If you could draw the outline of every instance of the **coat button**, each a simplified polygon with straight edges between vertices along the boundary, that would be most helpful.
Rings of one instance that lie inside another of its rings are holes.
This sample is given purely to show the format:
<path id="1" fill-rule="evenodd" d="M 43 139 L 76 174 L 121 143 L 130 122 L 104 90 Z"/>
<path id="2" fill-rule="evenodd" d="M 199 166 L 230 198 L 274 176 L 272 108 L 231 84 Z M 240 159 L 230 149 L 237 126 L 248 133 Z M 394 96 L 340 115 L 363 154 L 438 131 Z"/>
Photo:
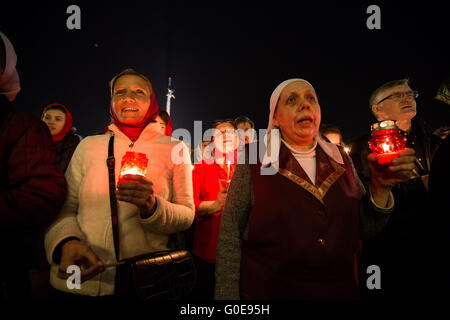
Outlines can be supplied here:
<path id="1" fill-rule="evenodd" d="M 325 240 L 321 238 L 320 238 L 317 240 L 318 242 L 321 246 L 325 246 Z"/>

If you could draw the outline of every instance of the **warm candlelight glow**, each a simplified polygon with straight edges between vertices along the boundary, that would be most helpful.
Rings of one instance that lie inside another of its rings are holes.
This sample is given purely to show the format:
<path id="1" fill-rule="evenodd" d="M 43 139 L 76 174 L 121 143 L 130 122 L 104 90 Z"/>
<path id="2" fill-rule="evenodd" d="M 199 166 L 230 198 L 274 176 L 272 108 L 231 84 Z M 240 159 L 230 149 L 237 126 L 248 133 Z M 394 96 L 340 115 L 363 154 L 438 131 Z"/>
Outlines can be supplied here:
<path id="1" fill-rule="evenodd" d="M 387 143 L 389 142 L 383 142 L 381 146 L 382 146 L 384 153 L 390 152 L 391 150 L 391 145 Z"/>
<path id="2" fill-rule="evenodd" d="M 145 172 L 141 172 L 143 171 L 139 168 L 135 167 L 127 167 L 129 166 L 122 168 L 121 172 L 121 176 L 130 175 L 140 175 L 145 176 Z"/>
<path id="3" fill-rule="evenodd" d="M 147 170 L 148 159 L 145 154 L 137 152 L 126 152 L 122 159 L 122 165 L 121 170 L 119 176 L 119 183 L 126 181 L 133 181 L 129 180 L 123 179 L 124 176 L 129 175 L 139 175 L 145 177 Z"/>
<path id="4" fill-rule="evenodd" d="M 234 169 L 231 163 L 231 161 L 227 161 L 225 164 L 224 170 L 226 171 L 226 177 L 224 178 L 219 178 L 219 180 L 221 188 L 223 188 L 227 189 L 229 186 L 232 179 Z"/>
<path id="5" fill-rule="evenodd" d="M 396 125 L 395 121 L 390 120 L 386 120 L 376 124 L 372 125 L 372 137 L 369 142 L 369 146 L 372 152 L 378 156 L 378 164 L 386 164 L 390 163 L 392 159 L 398 157 L 398 152 L 406 148 L 406 138 L 404 134 L 402 134 L 400 130 Z"/>

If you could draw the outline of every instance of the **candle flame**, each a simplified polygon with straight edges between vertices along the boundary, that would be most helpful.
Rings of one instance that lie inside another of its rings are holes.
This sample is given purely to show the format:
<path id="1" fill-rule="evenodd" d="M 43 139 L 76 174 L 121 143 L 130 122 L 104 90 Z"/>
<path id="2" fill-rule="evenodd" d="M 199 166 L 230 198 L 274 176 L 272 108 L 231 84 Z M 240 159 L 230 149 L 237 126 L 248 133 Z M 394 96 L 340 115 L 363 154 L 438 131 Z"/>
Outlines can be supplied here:
<path id="1" fill-rule="evenodd" d="M 227 181 L 231 180 L 231 167 L 230 169 L 231 165 L 231 163 L 228 159 L 227 164 Z"/>
<path id="2" fill-rule="evenodd" d="M 391 151 L 391 145 L 389 143 L 385 142 L 381 144 L 381 148 L 382 147 L 384 152 L 386 153 Z"/>

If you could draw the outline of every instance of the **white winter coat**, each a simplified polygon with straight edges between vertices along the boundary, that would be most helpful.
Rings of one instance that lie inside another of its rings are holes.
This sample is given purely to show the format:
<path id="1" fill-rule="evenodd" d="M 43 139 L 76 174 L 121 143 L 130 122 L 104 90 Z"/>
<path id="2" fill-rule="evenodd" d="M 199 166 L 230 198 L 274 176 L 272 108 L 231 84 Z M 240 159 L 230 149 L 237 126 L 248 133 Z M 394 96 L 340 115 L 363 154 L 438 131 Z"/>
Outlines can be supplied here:
<path id="1" fill-rule="evenodd" d="M 48 260 L 52 266 L 50 280 L 52 286 L 62 291 L 93 296 L 114 294 L 114 286 L 115 268 L 107 268 L 104 272 L 81 284 L 81 289 L 68 290 L 66 280 L 57 278 L 58 265 L 52 259 L 56 246 L 65 238 L 75 236 L 86 242 L 104 263 L 111 263 L 116 261 L 113 242 L 107 168 L 108 141 L 113 131 L 115 136 L 114 147 L 116 184 L 120 170 L 122 157 L 130 148 L 131 140 L 114 125 L 109 125 L 110 132 L 103 135 L 91 136 L 82 140 L 74 153 L 66 173 L 68 192 L 65 204 L 58 217 L 46 233 L 45 244 Z M 168 235 L 187 229 L 192 223 L 194 216 L 194 209 L 192 185 L 192 175 L 189 152 L 185 144 L 179 141 L 174 141 L 158 132 L 159 123 L 150 123 L 143 131 L 131 150 L 145 154 L 149 160 L 146 178 L 152 181 L 157 203 L 157 209 L 149 219 L 141 219 L 136 205 L 118 200 L 118 210 L 120 234 L 120 258 L 126 258 L 145 253 L 167 249 Z M 181 151 L 184 163 L 176 164 L 170 159 L 174 148 Z"/>

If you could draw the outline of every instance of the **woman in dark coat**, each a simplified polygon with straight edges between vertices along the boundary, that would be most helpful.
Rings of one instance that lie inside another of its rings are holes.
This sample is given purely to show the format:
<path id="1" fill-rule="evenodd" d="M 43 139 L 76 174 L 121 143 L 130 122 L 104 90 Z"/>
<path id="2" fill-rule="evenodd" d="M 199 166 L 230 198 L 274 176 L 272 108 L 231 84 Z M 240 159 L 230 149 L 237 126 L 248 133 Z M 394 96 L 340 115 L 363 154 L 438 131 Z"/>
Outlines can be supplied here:
<path id="1" fill-rule="evenodd" d="M 66 184 L 63 176 L 58 169 L 57 157 L 47 129 L 40 119 L 31 113 L 16 111 L 13 102 L 20 90 L 20 82 L 16 67 L 17 57 L 13 46 L 7 37 L 0 31 L 0 187 L 0 288 L 0 301 L 29 298 L 31 294 L 30 277 L 29 271 L 33 245 L 33 235 L 42 231 L 53 221 L 63 204 L 66 193 Z"/>
<path id="2" fill-rule="evenodd" d="M 57 152 L 60 158 L 60 168 L 64 173 L 78 144 L 81 140 L 81 136 L 75 133 L 77 129 L 73 127 L 72 113 L 62 104 L 55 103 L 49 105 L 43 110 L 42 119 L 47 125 L 52 135 L 53 140 L 55 143 Z"/>
<path id="3" fill-rule="evenodd" d="M 376 233 L 385 225 L 394 206 L 391 185 L 411 175 L 415 157 L 413 150 L 407 149 L 388 166 L 378 165 L 375 154 L 368 157 L 372 168 L 372 179 L 369 192 L 365 193 L 348 155 L 336 146 L 323 140 L 318 133 L 321 119 L 321 113 L 316 92 L 310 83 L 301 79 L 290 79 L 280 84 L 271 95 L 268 132 L 266 136 L 266 149 L 261 163 L 238 164 L 229 189 L 221 221 L 216 266 L 216 299 L 254 299 L 258 300 L 277 299 L 352 299 L 358 297 L 357 277 L 354 268 L 357 250 L 357 242 L 360 236 L 368 237 Z"/>

